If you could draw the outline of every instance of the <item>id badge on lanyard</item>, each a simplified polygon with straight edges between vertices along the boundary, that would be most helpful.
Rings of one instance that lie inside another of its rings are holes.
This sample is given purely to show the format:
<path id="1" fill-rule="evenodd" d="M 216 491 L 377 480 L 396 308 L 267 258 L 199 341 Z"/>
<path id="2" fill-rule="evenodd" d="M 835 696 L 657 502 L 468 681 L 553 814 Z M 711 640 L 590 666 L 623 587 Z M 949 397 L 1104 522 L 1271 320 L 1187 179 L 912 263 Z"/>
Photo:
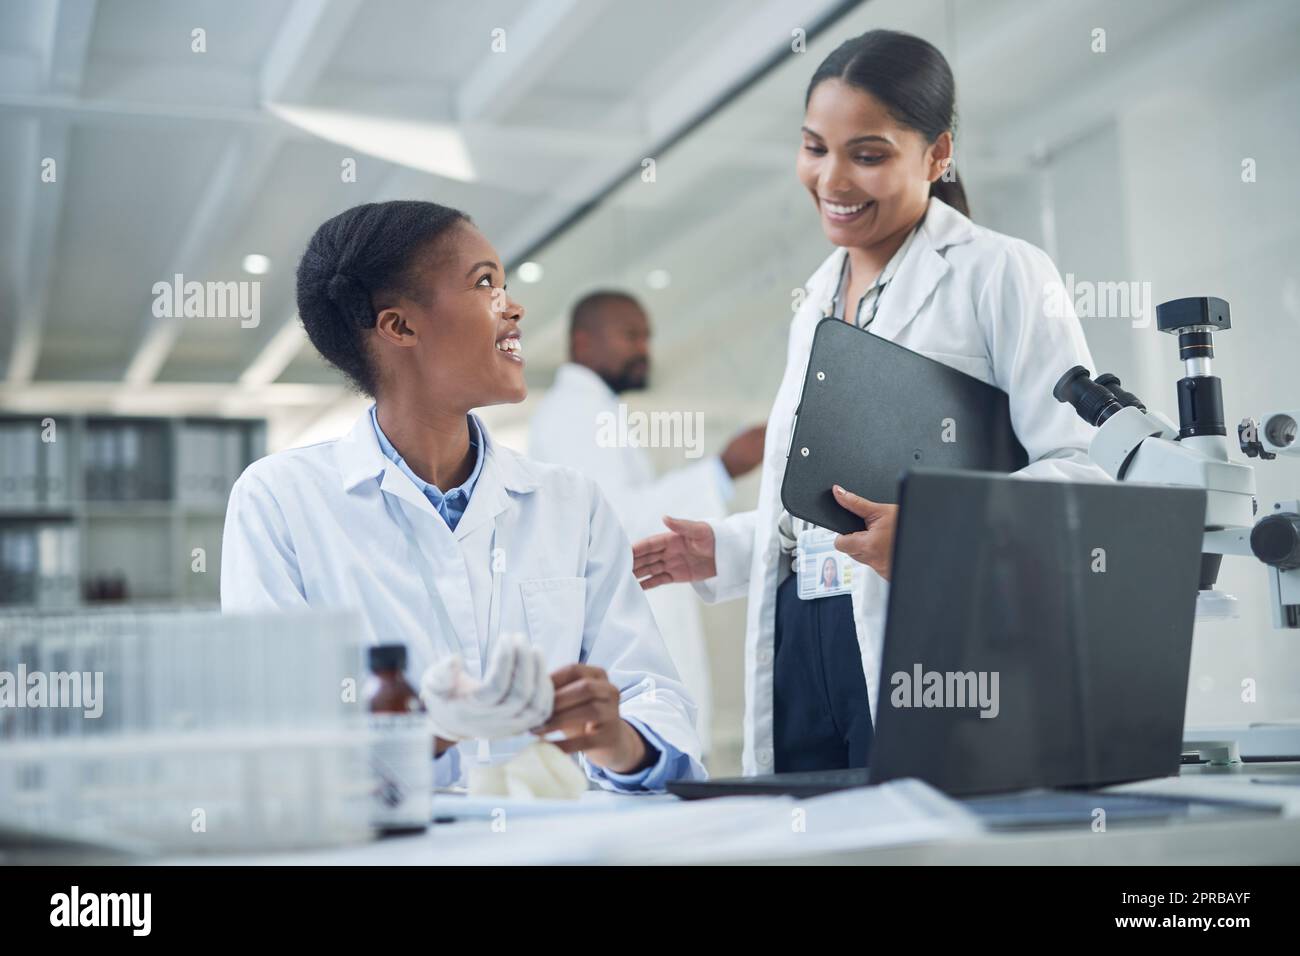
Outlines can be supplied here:
<path id="1" fill-rule="evenodd" d="M 814 600 L 851 592 L 855 571 L 855 562 L 846 554 L 835 549 L 834 544 L 837 534 L 833 531 L 820 528 L 809 528 L 798 534 L 795 556 L 798 598 L 805 600 Z"/>

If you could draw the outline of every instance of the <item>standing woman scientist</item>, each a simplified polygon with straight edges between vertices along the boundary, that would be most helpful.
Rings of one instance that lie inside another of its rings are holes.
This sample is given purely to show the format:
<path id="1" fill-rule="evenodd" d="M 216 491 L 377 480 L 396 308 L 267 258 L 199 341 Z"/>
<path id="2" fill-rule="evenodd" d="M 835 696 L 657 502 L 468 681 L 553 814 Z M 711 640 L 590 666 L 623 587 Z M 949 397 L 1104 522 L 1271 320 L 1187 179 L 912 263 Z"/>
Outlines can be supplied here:
<path id="1" fill-rule="evenodd" d="M 358 610 L 372 643 L 404 643 L 437 735 L 435 779 L 442 786 L 461 778 L 460 740 L 508 754 L 533 734 L 563 733 L 562 750 L 580 753 L 589 778 L 608 790 L 660 790 L 669 779 L 701 777 L 693 705 L 675 673 L 645 597 L 632 574 L 629 541 L 593 482 L 569 468 L 530 461 L 495 443 L 471 408 L 524 400 L 526 393 L 519 326 L 525 312 L 505 292 L 504 271 L 494 249 L 463 213 L 428 202 L 405 201 L 357 206 L 323 223 L 312 238 L 297 270 L 297 306 L 307 334 L 320 353 L 376 401 L 344 438 L 273 454 L 249 466 L 232 489 L 224 530 L 221 591 L 223 610 L 346 608 Z"/>
<path id="2" fill-rule="evenodd" d="M 1105 480 L 1087 458 L 1088 430 L 1069 407 L 1052 400 L 1052 387 L 1061 373 L 1073 365 L 1093 366 L 1076 316 L 1044 313 L 1045 292 L 1061 280 L 1047 254 L 1027 243 L 972 224 L 960 180 L 944 178 L 953 156 L 954 81 L 949 65 L 936 47 L 912 35 L 877 29 L 843 43 L 819 66 L 808 87 L 796 170 L 835 249 L 807 282 L 807 297 L 792 321 L 785 372 L 770 414 L 757 510 L 706 523 L 665 518 L 670 531 L 636 543 L 633 569 L 645 588 L 689 580 L 707 602 L 747 596 L 746 701 L 743 765 L 747 774 L 866 766 L 871 749 L 896 507 L 872 502 L 835 487 L 837 501 L 864 520 L 865 530 L 836 538 L 836 547 L 868 567 L 855 576 L 851 594 L 801 601 L 791 569 L 792 552 L 804 523 L 784 512 L 778 499 L 786 453 L 815 327 L 825 316 L 843 319 L 1007 391 L 1013 427 L 1031 462 L 1020 474 L 1040 478 Z"/>

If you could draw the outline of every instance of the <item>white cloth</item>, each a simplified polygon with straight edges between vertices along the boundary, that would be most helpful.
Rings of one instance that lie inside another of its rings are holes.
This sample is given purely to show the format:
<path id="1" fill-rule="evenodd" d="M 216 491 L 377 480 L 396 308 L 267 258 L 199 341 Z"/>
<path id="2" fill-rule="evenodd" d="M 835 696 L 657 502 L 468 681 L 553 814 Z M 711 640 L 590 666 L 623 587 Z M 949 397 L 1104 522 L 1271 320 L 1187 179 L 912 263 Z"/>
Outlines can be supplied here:
<path id="1" fill-rule="evenodd" d="M 345 438 L 277 453 L 253 463 L 234 485 L 226 515 L 221 562 L 221 599 L 226 612 L 314 607 L 359 610 L 369 643 L 405 643 L 408 653 L 407 678 L 417 687 L 426 668 L 445 656 L 460 654 L 468 675 L 482 679 L 494 564 L 501 571 L 499 633 L 525 633 L 544 658 L 549 672 L 576 661 L 603 668 L 621 692 L 621 715 L 640 721 L 691 759 L 688 776 L 704 776 L 694 724 L 695 708 L 658 633 L 648 603 L 632 573 L 631 546 L 618 521 L 593 482 L 569 468 L 534 462 L 496 444 L 480 419 L 486 458 L 468 505 L 454 532 L 403 472 L 381 452 L 367 410 Z M 441 617 L 426 587 L 426 578 L 435 587 L 448 613 L 451 633 L 436 623 Z M 527 737 L 492 744 L 493 757 L 527 745 Z M 588 775 L 602 786 L 613 786 L 605 771 L 587 764 Z M 495 528 L 506 543 L 503 554 L 491 554 Z"/>
<path id="2" fill-rule="evenodd" d="M 518 753 L 506 763 L 470 768 L 469 773 L 469 794 L 470 798 L 496 796 L 518 799 L 577 800 L 587 789 L 586 779 L 570 757 L 553 744 L 545 741 L 538 741 Z"/>
<path id="3" fill-rule="evenodd" d="M 1062 280 L 1047 254 L 1028 243 L 979 226 L 939 200 L 932 197 L 925 219 L 884 295 L 870 331 L 998 387 L 1009 393 L 1011 421 L 1031 463 L 1019 473 L 1027 477 L 1105 481 L 1107 476 L 1087 458 L 1090 431 L 1069 406 L 1056 402 L 1050 391 L 1060 374 L 1073 365 L 1094 366 L 1074 311 L 1053 317 L 1044 307 L 1046 292 Z M 808 362 L 814 328 L 828 312 L 847 250 L 837 247 L 809 280 L 806 297 L 790 327 L 786 369 L 768 421 L 757 509 L 715 522 L 717 576 L 693 586 L 707 602 L 748 596 L 745 662 L 746 690 L 743 767 L 748 775 L 773 771 L 773 644 L 776 591 L 790 565 L 780 560 L 777 523 L 781 508 L 779 494 L 795 411 Z M 852 596 L 857 635 L 873 718 L 876 713 L 888 583 L 868 567 L 855 579 Z"/>
<path id="4" fill-rule="evenodd" d="M 641 447 L 603 447 L 597 441 L 597 424 L 602 414 L 617 416 L 619 398 L 595 372 L 574 363 L 564 363 L 557 371 L 555 381 L 540 403 L 530 425 L 529 455 L 541 460 L 569 465 L 596 481 L 632 541 L 667 531 L 661 520 L 665 515 L 700 520 L 723 517 L 732 488 L 730 479 L 717 456 L 706 457 L 656 478 L 650 455 Z M 646 593 L 657 623 L 682 680 L 697 703 L 702 755 L 709 752 L 712 711 L 712 691 L 708 655 L 698 599 L 688 588 L 658 588 Z"/>

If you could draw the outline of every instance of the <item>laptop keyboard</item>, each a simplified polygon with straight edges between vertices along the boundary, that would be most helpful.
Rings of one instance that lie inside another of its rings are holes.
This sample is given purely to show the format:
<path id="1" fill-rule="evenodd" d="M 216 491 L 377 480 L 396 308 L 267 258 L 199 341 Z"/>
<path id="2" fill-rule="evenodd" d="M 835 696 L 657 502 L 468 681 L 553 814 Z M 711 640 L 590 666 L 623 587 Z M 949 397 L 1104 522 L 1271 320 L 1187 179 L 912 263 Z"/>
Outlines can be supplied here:
<path id="1" fill-rule="evenodd" d="M 716 778 L 706 781 L 673 781 L 668 784 L 668 791 L 687 799 L 695 799 L 739 795 L 789 795 L 805 798 L 850 788 L 867 786 L 869 782 L 867 767 L 819 771 L 791 772 L 735 778 Z"/>
<path id="2" fill-rule="evenodd" d="M 789 772 L 771 775 L 745 778 L 760 783 L 766 782 L 803 788 L 825 786 L 829 789 L 841 789 L 868 785 L 868 776 L 869 772 L 867 768 L 850 768 L 844 769 L 817 771 Z"/>

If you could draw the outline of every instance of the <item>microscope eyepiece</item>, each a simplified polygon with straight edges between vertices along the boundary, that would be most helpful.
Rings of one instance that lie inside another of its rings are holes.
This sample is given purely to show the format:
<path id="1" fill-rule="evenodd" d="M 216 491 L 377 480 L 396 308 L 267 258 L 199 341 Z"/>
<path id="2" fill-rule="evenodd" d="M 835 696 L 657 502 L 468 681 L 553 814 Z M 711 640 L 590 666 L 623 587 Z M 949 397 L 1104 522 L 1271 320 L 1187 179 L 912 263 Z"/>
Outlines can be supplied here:
<path id="1" fill-rule="evenodd" d="M 1096 377 L 1095 382 L 1105 388 L 1125 407 L 1136 407 L 1145 413 L 1147 409 L 1143 402 L 1134 394 L 1123 389 L 1120 380 L 1113 373 L 1105 373 Z"/>
<path id="2" fill-rule="evenodd" d="M 1062 375 L 1053 389 L 1053 396 L 1060 402 L 1070 404 L 1084 421 L 1098 427 L 1124 407 L 1107 388 L 1091 379 L 1089 371 L 1081 366 L 1075 366 Z"/>

